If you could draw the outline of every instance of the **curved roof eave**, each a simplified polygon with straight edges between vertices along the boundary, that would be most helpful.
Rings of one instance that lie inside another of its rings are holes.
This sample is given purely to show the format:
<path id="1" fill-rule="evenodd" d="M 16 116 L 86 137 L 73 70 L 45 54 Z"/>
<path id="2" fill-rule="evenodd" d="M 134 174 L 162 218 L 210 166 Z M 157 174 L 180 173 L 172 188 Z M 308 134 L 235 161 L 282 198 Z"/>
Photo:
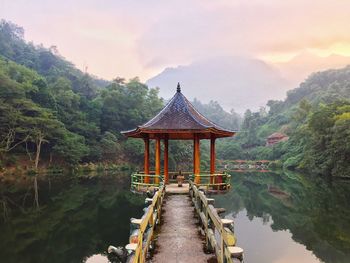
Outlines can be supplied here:
<path id="1" fill-rule="evenodd" d="M 173 133 L 210 133 L 218 135 L 218 137 L 229 137 L 234 135 L 237 131 L 233 131 L 225 129 L 222 127 L 209 120 L 195 109 L 195 108 L 185 96 L 181 93 L 181 89 L 178 83 L 177 91 L 170 101 L 165 106 L 159 113 L 150 120 L 144 124 L 139 126 L 135 129 L 127 131 L 123 131 L 122 134 L 131 137 L 144 137 L 141 135 L 156 133 L 162 134 Z"/>

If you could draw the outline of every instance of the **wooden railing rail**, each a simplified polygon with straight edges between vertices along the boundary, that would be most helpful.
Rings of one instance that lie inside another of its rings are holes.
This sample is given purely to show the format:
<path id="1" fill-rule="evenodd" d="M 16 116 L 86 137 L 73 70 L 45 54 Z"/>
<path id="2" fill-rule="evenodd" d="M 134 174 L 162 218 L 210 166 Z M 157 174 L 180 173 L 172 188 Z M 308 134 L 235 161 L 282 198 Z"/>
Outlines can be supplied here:
<path id="1" fill-rule="evenodd" d="M 197 186 L 190 180 L 190 196 L 194 205 L 197 214 L 201 225 L 205 235 L 206 241 L 206 247 L 210 250 L 215 252 L 217 259 L 219 263 L 234 263 L 233 259 L 237 259 L 243 262 L 243 249 L 235 246 L 236 240 L 233 230 L 233 220 L 220 218 L 216 210 L 213 205 L 215 199 L 207 198 L 203 192 L 199 190 Z M 217 240 L 216 236 L 220 236 L 219 240 Z"/>
<path id="2" fill-rule="evenodd" d="M 192 175 L 191 174 L 190 179 L 197 187 L 206 188 L 206 190 L 209 190 L 209 188 L 216 188 L 222 190 L 229 190 L 231 186 L 231 175 L 227 173 L 223 172 L 223 173 L 208 174 Z"/>
<path id="3" fill-rule="evenodd" d="M 230 189 L 231 185 L 231 176 L 226 173 L 217 173 L 213 174 L 207 173 L 202 173 L 199 175 L 194 175 L 189 172 L 181 172 L 184 177 L 184 182 L 192 181 L 197 187 L 204 188 L 207 190 L 211 189 L 216 190 L 226 190 Z M 164 183 L 164 175 L 156 175 L 151 172 L 149 174 L 145 174 L 141 172 L 138 172 L 131 175 L 131 188 L 133 191 L 140 192 L 144 191 L 152 187 L 158 187 Z M 176 183 L 177 181 L 176 179 L 172 179 L 172 175 L 178 175 L 179 172 L 169 172 L 170 177 L 169 182 L 172 183 Z"/>
<path id="4" fill-rule="evenodd" d="M 160 175 L 149 174 L 139 173 L 135 173 L 131 175 L 131 190 L 140 191 L 141 188 L 144 187 L 158 187 L 161 185 L 163 185 L 163 177 Z M 145 178 L 149 179 L 148 180 L 148 182 L 145 182 Z"/>
<path id="5" fill-rule="evenodd" d="M 132 231 L 132 235 L 136 232 L 138 236 L 130 236 L 130 241 L 135 243 L 128 244 L 126 247 L 130 254 L 127 262 L 138 263 L 142 263 L 146 262 L 147 253 L 153 241 L 154 236 L 154 232 L 156 225 L 160 224 L 161 208 L 165 192 L 164 186 L 160 186 L 158 190 L 154 195 L 152 199 L 146 197 L 146 203 L 150 203 L 141 219 L 131 219 L 131 225 L 137 230 Z"/>
<path id="6" fill-rule="evenodd" d="M 220 218 L 217 212 L 218 211 L 213 205 L 214 199 L 206 197 L 202 189 L 190 180 L 189 183 L 189 194 L 200 222 L 206 241 L 206 246 L 209 251 L 214 252 L 219 263 L 233 263 L 235 259 L 243 262 L 243 249 L 236 246 L 236 240 L 233 229 L 233 220 Z M 129 240 L 129 244 L 125 246 L 128 255 L 127 262 L 138 263 L 142 263 L 146 262 L 148 250 L 153 246 L 154 240 L 154 232 L 157 225 L 160 224 L 161 216 L 161 210 L 165 193 L 165 184 L 160 184 L 158 188 L 154 183 L 153 189 L 154 193 L 153 198 L 146 198 L 144 202 L 148 205 L 144 210 L 143 216 L 139 219 L 131 218 L 131 234 Z M 150 178 L 155 178 L 155 175 L 133 174 L 135 178 L 142 178 L 142 176 L 150 176 Z"/>

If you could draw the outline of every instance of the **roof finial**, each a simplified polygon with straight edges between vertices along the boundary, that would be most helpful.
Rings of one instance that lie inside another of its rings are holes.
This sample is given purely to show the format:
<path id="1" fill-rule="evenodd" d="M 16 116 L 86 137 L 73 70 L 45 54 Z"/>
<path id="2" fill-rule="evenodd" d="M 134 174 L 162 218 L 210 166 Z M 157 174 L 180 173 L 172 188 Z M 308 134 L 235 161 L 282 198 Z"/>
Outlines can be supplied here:
<path id="1" fill-rule="evenodd" d="M 180 83 L 178 81 L 177 88 L 177 92 L 181 92 L 181 90 Z"/>

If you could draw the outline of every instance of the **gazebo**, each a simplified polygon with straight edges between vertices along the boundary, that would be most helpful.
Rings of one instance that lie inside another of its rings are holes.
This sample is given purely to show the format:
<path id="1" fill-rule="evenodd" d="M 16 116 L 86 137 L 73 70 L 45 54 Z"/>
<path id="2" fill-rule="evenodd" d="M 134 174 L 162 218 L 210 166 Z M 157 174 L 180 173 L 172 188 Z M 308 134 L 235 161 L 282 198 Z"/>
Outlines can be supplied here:
<path id="1" fill-rule="evenodd" d="M 182 94 L 179 82 L 177 86 L 177 91 L 170 101 L 166 105 L 156 116 L 144 124 L 139 126 L 132 130 L 122 132 L 125 136 L 135 138 L 140 138 L 144 140 L 145 147 L 144 154 L 144 166 L 143 185 L 151 184 L 149 178 L 155 178 L 152 184 L 159 184 L 159 179 L 161 175 L 161 140 L 164 144 L 164 182 L 166 185 L 169 181 L 168 160 L 168 153 L 169 149 L 168 140 L 193 140 L 193 172 L 195 184 L 200 182 L 200 140 L 205 139 L 210 140 L 210 174 L 212 178 L 215 174 L 215 141 L 217 138 L 230 137 L 234 135 L 236 131 L 231 131 L 223 128 L 209 120 L 197 111 L 187 98 Z M 150 174 L 149 156 L 150 140 L 155 140 L 155 169 L 154 176 Z"/>

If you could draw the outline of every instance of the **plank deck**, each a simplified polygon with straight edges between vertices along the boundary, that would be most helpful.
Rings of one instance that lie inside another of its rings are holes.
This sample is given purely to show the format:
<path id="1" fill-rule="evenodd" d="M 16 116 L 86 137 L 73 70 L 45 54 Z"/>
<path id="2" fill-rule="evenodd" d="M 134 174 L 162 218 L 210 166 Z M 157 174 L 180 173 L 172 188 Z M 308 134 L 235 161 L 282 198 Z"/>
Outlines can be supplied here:
<path id="1" fill-rule="evenodd" d="M 200 236 L 196 222 L 197 221 L 194 217 L 194 209 L 187 194 L 183 195 L 175 194 L 177 195 L 170 195 L 168 194 L 163 204 L 162 215 L 162 222 L 156 243 L 156 249 L 154 255 L 148 262 L 155 263 L 166 263 L 211 262 L 216 262 L 215 256 L 211 255 L 205 254 L 203 249 L 204 245 L 204 239 Z"/>

